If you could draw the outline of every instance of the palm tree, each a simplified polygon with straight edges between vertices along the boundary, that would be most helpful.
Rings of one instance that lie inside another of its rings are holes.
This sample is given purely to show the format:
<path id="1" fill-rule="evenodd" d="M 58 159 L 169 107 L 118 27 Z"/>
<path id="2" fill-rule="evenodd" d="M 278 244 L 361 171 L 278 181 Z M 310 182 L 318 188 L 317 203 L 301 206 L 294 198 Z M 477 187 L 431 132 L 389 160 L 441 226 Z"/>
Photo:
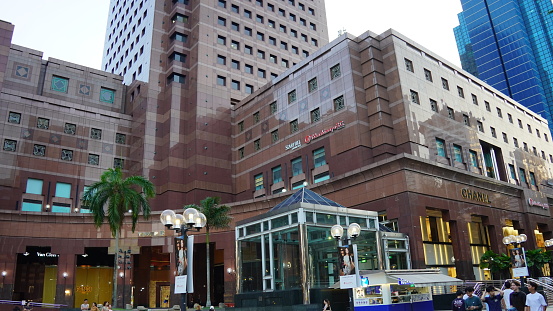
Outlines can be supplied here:
<path id="1" fill-rule="evenodd" d="M 210 229 L 223 229 L 228 228 L 232 218 L 228 214 L 230 210 L 230 207 L 223 205 L 219 205 L 220 201 L 220 197 L 208 197 L 201 201 L 200 202 L 200 206 L 194 205 L 188 205 L 184 207 L 185 211 L 188 208 L 195 208 L 206 216 L 206 241 L 207 275 L 207 291 L 206 306 L 211 306 L 211 298 L 210 293 L 211 289 L 210 274 L 210 246 L 209 248 L 210 239 L 209 241 Z"/>
<path id="2" fill-rule="evenodd" d="M 114 169 L 110 168 L 101 175 L 100 180 L 87 188 L 84 193 L 82 199 L 83 205 L 89 208 L 93 215 L 96 227 L 100 227 L 106 218 L 110 228 L 113 237 L 115 237 L 115 247 L 112 300 L 114 309 L 117 303 L 117 251 L 119 248 L 119 239 L 126 212 L 130 212 L 132 221 L 132 231 L 135 231 L 137 221 L 140 213 L 147 219 L 150 215 L 151 209 L 147 199 L 155 197 L 155 187 L 150 181 L 141 176 L 131 176 L 124 179 L 120 168 Z"/>
<path id="3" fill-rule="evenodd" d="M 539 277 L 543 275 L 542 269 L 545 264 L 549 263 L 552 257 L 550 252 L 540 248 L 532 250 L 525 250 L 525 256 L 527 265 L 532 271 L 532 275 L 535 277 Z"/>

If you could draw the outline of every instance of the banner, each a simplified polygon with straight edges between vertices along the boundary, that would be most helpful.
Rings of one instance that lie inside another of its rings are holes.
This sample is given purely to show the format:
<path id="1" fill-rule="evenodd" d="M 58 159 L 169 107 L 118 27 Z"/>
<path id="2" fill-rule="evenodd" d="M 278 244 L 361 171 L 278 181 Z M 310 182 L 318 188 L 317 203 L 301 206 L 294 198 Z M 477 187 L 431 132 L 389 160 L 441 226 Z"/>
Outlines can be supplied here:
<path id="1" fill-rule="evenodd" d="M 176 265 L 176 271 L 175 275 L 180 276 L 187 275 L 187 259 L 186 255 L 187 253 L 187 249 L 185 240 L 183 240 L 181 236 L 179 236 L 175 238 L 175 252 L 174 250 L 175 255 Z M 185 238 L 186 240 L 186 235 Z"/>
<path id="2" fill-rule="evenodd" d="M 341 276 L 356 275 L 356 270 L 353 247 L 350 244 L 345 246 L 338 246 L 338 275 Z"/>
<path id="3" fill-rule="evenodd" d="M 511 262 L 513 274 L 513 277 L 529 276 L 525 255 L 524 248 L 515 248 L 510 250 Z"/>
<path id="4" fill-rule="evenodd" d="M 187 257 L 188 266 L 187 273 L 188 276 L 187 281 L 187 293 L 194 293 L 193 278 L 193 257 L 194 239 L 194 235 L 192 235 L 187 237 L 187 250 L 188 248 Z"/>

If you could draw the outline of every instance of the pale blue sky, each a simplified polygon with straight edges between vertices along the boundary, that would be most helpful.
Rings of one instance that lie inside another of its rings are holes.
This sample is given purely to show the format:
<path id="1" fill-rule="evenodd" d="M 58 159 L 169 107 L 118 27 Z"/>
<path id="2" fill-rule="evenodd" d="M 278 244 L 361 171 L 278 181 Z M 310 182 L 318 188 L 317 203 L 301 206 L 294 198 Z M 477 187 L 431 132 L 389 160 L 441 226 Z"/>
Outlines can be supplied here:
<path id="1" fill-rule="evenodd" d="M 99 69 L 101 65 L 101 57 L 103 49 L 105 30 L 110 0 L 0 0 L 0 20 L 8 21 L 16 26 L 12 43 L 44 52 L 44 58 L 51 57 Z M 368 30 L 379 34 L 392 27 L 447 60 L 460 67 L 460 64 L 452 28 L 458 25 L 457 15 L 461 10 L 460 0 L 326 0 L 326 7 L 330 40 L 336 38 L 341 28 L 354 35 L 359 35 Z"/>

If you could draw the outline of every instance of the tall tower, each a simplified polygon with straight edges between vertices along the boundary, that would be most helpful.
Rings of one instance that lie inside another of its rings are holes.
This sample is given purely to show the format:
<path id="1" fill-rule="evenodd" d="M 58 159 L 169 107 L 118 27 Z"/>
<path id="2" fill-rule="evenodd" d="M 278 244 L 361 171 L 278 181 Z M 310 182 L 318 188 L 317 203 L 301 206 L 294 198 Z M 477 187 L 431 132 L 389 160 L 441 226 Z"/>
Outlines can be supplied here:
<path id="1" fill-rule="evenodd" d="M 232 200 L 231 140 L 230 113 L 231 107 L 328 42 L 328 36 L 324 0 L 293 0 L 279 1 L 257 0 L 175 0 L 159 1 L 149 0 L 133 1 L 111 0 L 106 38 L 103 69 L 124 75 L 124 83 L 131 84 L 128 92 L 129 108 L 133 115 L 135 133 L 132 154 L 135 160 L 129 169 L 134 173 L 146 176 L 156 184 L 159 193 L 153 209 L 163 209 L 168 206 L 195 203 L 207 196 L 220 195 L 225 203 Z"/>
<path id="2" fill-rule="evenodd" d="M 463 69 L 468 71 L 535 112 L 539 113 L 548 120 L 550 129 L 553 129 L 553 121 L 552 116 L 553 104 L 553 14 L 548 13 L 553 9 L 552 1 L 518 0 L 461 0 L 463 12 L 458 15 L 460 25 L 454 29 L 455 35 Z"/>

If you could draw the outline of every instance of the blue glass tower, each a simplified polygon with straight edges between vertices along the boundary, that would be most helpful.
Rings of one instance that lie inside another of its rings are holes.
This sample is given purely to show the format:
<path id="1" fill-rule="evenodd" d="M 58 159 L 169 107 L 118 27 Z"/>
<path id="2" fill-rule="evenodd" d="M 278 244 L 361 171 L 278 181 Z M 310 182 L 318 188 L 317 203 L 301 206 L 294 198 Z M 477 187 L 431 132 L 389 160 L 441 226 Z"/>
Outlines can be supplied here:
<path id="1" fill-rule="evenodd" d="M 460 24 L 454 30 L 462 66 L 464 69 L 502 92 L 547 119 L 553 133 L 553 12 L 553 3 L 549 0 L 461 0 L 463 11 L 458 16 Z"/>

